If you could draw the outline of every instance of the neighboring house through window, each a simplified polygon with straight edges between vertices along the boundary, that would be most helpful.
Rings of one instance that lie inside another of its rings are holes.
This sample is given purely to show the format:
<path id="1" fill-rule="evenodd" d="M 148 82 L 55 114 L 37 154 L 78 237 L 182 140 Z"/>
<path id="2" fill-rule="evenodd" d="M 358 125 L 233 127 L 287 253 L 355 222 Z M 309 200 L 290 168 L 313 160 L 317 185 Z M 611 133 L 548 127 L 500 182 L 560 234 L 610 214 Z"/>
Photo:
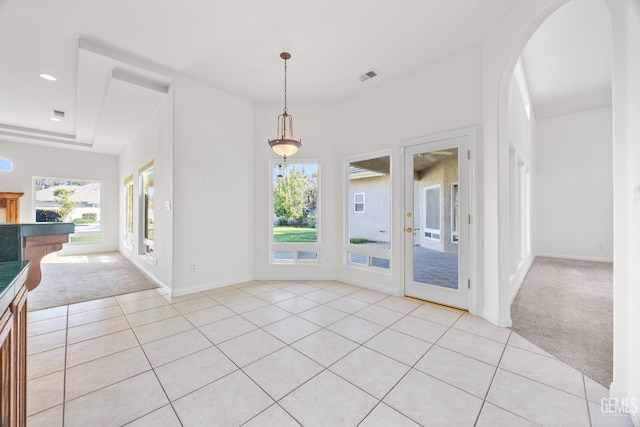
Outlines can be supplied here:
<path id="1" fill-rule="evenodd" d="M 75 222 L 75 232 L 70 237 L 70 243 L 97 243 L 102 241 L 101 214 L 102 196 L 102 183 L 97 181 L 91 181 L 79 179 L 64 178 L 34 177 L 35 213 L 35 222 Z"/>

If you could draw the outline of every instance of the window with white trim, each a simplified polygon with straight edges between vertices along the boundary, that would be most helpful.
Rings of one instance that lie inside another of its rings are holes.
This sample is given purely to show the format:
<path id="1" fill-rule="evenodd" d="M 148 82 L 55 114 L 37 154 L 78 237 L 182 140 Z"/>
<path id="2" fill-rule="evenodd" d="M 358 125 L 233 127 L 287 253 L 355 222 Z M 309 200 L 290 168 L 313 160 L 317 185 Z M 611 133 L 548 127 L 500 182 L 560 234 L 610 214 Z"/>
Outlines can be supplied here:
<path id="1" fill-rule="evenodd" d="M 271 263 L 307 263 L 318 262 L 319 244 L 318 232 L 319 228 L 319 187 L 320 165 L 316 162 L 303 162 L 289 163 L 272 162 L 270 169 L 270 224 L 271 228 L 270 257 Z"/>
<path id="2" fill-rule="evenodd" d="M 124 180 L 123 195 L 124 216 L 123 221 L 123 233 L 124 245 L 130 248 L 134 248 L 134 189 L 133 174 Z"/>
<path id="3" fill-rule="evenodd" d="M 425 212 L 424 219 L 425 217 L 424 226 L 424 237 L 437 241 L 441 240 L 441 185 L 437 184 L 425 188 L 424 191 Z"/>
<path id="4" fill-rule="evenodd" d="M 391 268 L 391 157 L 386 152 L 371 156 L 362 156 L 351 158 L 346 164 L 345 220 L 348 226 L 348 230 L 345 250 L 345 262 L 348 266 L 360 269 L 365 269 L 385 274 L 390 274 Z"/>
<path id="5" fill-rule="evenodd" d="M 455 183 L 451 183 L 451 243 L 458 244 L 459 240 L 459 220 L 460 222 L 459 213 L 459 185 L 456 181 Z"/>
<path id="6" fill-rule="evenodd" d="M 102 182 L 79 179 L 66 178 L 34 177 L 35 215 L 35 222 L 74 222 L 76 231 L 70 236 L 70 243 L 74 244 L 89 243 L 102 243 L 101 211 L 102 199 Z"/>
<path id="7" fill-rule="evenodd" d="M 364 213 L 365 211 L 365 193 L 355 193 L 354 196 L 354 212 L 357 213 Z"/>
<path id="8" fill-rule="evenodd" d="M 154 176 L 154 162 L 152 161 L 139 170 L 140 194 L 140 219 L 142 239 L 142 244 L 140 250 L 140 254 L 153 258 L 154 254 L 154 240 L 155 232 L 154 209 L 154 195 L 155 191 Z"/>

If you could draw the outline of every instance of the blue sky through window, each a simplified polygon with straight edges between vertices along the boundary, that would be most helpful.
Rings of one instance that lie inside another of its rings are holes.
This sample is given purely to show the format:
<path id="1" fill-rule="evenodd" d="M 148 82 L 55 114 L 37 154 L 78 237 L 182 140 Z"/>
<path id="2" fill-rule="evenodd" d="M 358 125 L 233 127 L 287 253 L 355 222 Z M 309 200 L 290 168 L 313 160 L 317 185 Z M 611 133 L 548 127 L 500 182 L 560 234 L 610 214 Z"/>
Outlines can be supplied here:
<path id="1" fill-rule="evenodd" d="M 12 171 L 13 168 L 11 167 L 13 166 L 11 161 L 7 159 L 1 158 L 0 159 L 0 171 Z"/>

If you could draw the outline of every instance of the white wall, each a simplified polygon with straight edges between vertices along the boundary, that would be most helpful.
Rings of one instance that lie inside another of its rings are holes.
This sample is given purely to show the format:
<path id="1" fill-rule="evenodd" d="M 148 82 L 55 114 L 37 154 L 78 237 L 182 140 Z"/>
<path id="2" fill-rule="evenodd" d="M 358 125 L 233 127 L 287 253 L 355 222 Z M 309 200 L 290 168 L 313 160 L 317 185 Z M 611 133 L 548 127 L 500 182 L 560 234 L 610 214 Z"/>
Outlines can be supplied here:
<path id="1" fill-rule="evenodd" d="M 79 179 L 101 181 L 103 185 L 102 189 L 101 224 L 103 235 L 102 243 L 84 243 L 67 244 L 56 254 L 81 254 L 112 251 L 118 250 L 118 171 L 118 160 L 117 156 L 68 149 L 38 146 L 31 144 L 4 141 L 0 140 L 0 157 L 6 158 L 13 161 L 13 172 L 0 172 L 0 191 L 17 192 L 23 192 L 24 196 L 20 200 L 20 222 L 35 222 L 33 176 L 65 178 L 75 178 Z"/>
<path id="2" fill-rule="evenodd" d="M 613 90 L 614 208 L 614 381 L 611 387 L 611 396 L 639 400 L 640 393 L 640 342 L 637 331 L 640 320 L 640 289 L 636 284 L 640 282 L 640 239 L 629 237 L 640 235 L 640 204 L 634 200 L 635 188 L 640 187 L 640 121 L 640 82 L 636 76 L 640 75 L 640 4 L 635 0 L 607 0 L 612 16 L 613 42 Z M 483 215 L 484 253 L 483 272 L 484 279 L 483 316 L 495 324 L 510 326 L 509 269 L 509 183 L 508 94 L 510 75 L 505 71 L 512 69 L 528 39 L 542 22 L 566 0 L 542 0 L 534 2 L 521 2 L 498 24 L 483 43 L 482 89 L 483 93 Z M 635 425 L 640 427 L 640 416 L 637 411 L 633 416 Z"/>
<path id="3" fill-rule="evenodd" d="M 509 181 L 510 185 L 509 194 L 510 266 L 510 300 L 514 299 L 532 263 L 534 256 L 531 246 L 531 237 L 533 226 L 531 222 L 532 214 L 531 191 L 526 192 L 526 186 L 535 183 L 535 168 L 534 141 L 536 129 L 535 118 L 532 111 L 527 115 L 524 98 L 513 74 L 509 88 L 509 96 L 508 115 L 510 152 L 509 157 Z M 529 177 L 525 175 L 529 170 Z"/>
<path id="4" fill-rule="evenodd" d="M 319 242 L 320 246 L 317 264 L 269 264 L 269 243 L 272 239 L 269 232 L 273 215 L 269 208 L 269 182 L 272 173 L 269 167 L 271 159 L 280 159 L 271 149 L 267 141 L 276 137 L 276 127 L 278 114 L 282 113 L 282 105 L 272 104 L 255 105 L 254 114 L 254 142 L 255 158 L 253 163 L 254 209 L 253 224 L 254 230 L 247 250 L 253 250 L 253 275 L 259 279 L 334 279 L 336 274 L 335 270 L 342 257 L 341 235 L 342 225 L 342 183 L 343 173 L 338 152 L 337 123 L 337 108 L 332 104 L 322 104 L 308 105 L 289 102 L 289 111 L 294 117 L 294 137 L 302 139 L 302 147 L 289 161 L 293 163 L 297 161 L 318 161 L 320 166 L 319 201 Z"/>
<path id="5" fill-rule="evenodd" d="M 479 202 L 478 231 L 482 236 L 482 246 L 478 260 L 478 273 L 482 278 L 481 315 L 493 323 L 502 326 L 511 326 L 510 306 L 511 302 L 510 270 L 510 253 L 511 249 L 509 216 L 510 206 L 509 122 L 508 118 L 509 94 L 512 72 L 521 53 L 528 40 L 542 22 L 567 0 L 542 0 L 533 2 L 520 2 L 498 23 L 482 42 L 482 141 L 481 154 L 482 171 L 477 180 L 482 187 L 482 194 Z"/>
<path id="6" fill-rule="evenodd" d="M 398 264 L 402 263 L 404 232 L 404 207 L 402 203 L 401 184 L 403 180 L 401 173 L 403 161 L 401 150 L 403 141 L 444 131 L 479 124 L 481 120 L 481 61 L 479 49 L 473 49 L 452 56 L 401 79 L 378 87 L 342 103 L 339 110 L 339 151 L 342 158 L 362 155 L 391 148 L 392 209 L 392 259 Z M 383 274 L 350 267 L 341 262 L 338 266 L 338 275 L 341 280 L 363 284 L 392 293 L 401 294 L 403 282 L 401 266 L 392 264 L 392 274 Z M 343 203 L 340 209 L 348 209 Z"/>
<path id="7" fill-rule="evenodd" d="M 173 295 L 180 295 L 214 287 L 243 281 L 252 278 L 253 250 L 254 240 L 258 239 L 254 234 L 253 108 L 251 103 L 238 97 L 194 81 L 178 77 L 174 82 L 174 187 L 173 208 L 174 232 Z M 191 271 L 191 264 L 195 264 L 195 271 Z"/>
<path id="8" fill-rule="evenodd" d="M 119 157 L 119 177 L 118 181 L 120 214 L 117 235 L 120 252 L 166 287 L 173 288 L 173 211 L 165 208 L 167 201 L 172 202 L 173 195 L 173 89 L 171 89 L 164 100 L 133 141 L 129 143 Z M 154 163 L 154 259 L 150 259 L 140 252 L 142 245 L 139 195 L 141 191 L 139 183 L 139 169 L 151 161 Z M 124 179 L 133 175 L 134 195 L 134 249 L 124 246 L 123 234 L 125 216 L 123 203 L 124 197 Z"/>
<path id="9" fill-rule="evenodd" d="M 613 258 L 613 170 L 612 113 L 611 108 L 602 108 L 538 121 L 536 146 L 537 158 L 536 171 L 537 179 L 536 202 L 537 234 L 537 255 L 612 262 Z"/>
<path id="10" fill-rule="evenodd" d="M 614 168 L 614 368 L 611 395 L 620 399 L 635 399 L 636 407 L 640 405 L 640 341 L 637 334 L 640 323 L 640 262 L 640 238 L 640 179 L 640 86 L 640 33 L 640 3 L 636 0 L 612 0 L 608 2 L 612 17 L 613 39 L 613 104 Z M 635 426 L 640 426 L 640 413 L 637 409 L 632 416 Z"/>
<path id="11" fill-rule="evenodd" d="M 369 91 L 345 101 L 340 106 L 339 126 L 340 150 L 343 157 L 354 156 L 387 149 L 392 146 L 398 149 L 401 141 L 479 123 L 481 119 L 480 110 L 481 97 L 480 88 L 480 52 L 476 48 L 449 57 L 396 81 L 381 85 Z"/>

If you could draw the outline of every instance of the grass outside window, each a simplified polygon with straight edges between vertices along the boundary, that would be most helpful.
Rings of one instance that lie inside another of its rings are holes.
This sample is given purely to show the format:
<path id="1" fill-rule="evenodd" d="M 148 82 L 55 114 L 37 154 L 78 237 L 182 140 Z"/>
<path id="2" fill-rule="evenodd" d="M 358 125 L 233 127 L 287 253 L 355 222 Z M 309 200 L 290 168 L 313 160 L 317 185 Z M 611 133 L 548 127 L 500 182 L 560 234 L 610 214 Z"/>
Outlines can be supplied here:
<path id="1" fill-rule="evenodd" d="M 317 242 L 317 233 L 315 228 L 294 227 L 288 226 L 279 226 L 274 228 L 274 242 L 279 243 L 313 243 Z"/>

